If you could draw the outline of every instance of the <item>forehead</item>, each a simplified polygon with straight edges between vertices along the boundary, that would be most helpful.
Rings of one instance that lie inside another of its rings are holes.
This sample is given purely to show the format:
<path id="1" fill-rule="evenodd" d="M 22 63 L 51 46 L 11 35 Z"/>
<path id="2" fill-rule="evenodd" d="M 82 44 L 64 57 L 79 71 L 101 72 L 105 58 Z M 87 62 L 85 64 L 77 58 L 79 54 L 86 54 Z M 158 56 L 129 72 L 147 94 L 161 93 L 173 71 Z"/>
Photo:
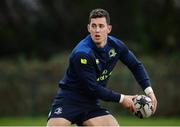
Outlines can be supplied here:
<path id="1" fill-rule="evenodd" d="M 107 24 L 106 18 L 104 17 L 100 17 L 102 18 L 91 18 L 90 23 L 91 24 Z"/>

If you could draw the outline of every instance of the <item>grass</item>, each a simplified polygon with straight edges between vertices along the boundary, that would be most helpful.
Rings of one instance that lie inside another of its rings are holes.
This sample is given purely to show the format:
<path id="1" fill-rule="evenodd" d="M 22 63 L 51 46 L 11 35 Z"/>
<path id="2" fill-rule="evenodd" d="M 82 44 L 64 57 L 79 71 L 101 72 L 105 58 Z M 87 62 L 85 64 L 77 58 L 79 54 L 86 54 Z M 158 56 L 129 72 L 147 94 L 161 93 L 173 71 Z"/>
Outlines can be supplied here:
<path id="1" fill-rule="evenodd" d="M 121 124 L 119 125 L 126 126 L 180 126 L 180 118 L 162 118 L 164 117 L 158 118 L 159 117 L 155 118 L 151 118 L 141 119 L 134 117 L 116 117 L 118 121 Z"/>
<path id="2" fill-rule="evenodd" d="M 5 118 L 0 118 L 0 126 L 42 126 L 46 125 L 47 119 L 46 117 L 7 117 Z"/>
<path id="3" fill-rule="evenodd" d="M 121 126 L 180 126 L 180 118 L 155 118 L 141 119 L 134 117 L 124 117 L 119 116 L 121 117 L 116 117 L 119 122 Z M 13 117 L 8 117 L 4 118 L 0 118 L 0 126 L 45 126 L 47 121 L 47 118 L 45 117 Z"/>

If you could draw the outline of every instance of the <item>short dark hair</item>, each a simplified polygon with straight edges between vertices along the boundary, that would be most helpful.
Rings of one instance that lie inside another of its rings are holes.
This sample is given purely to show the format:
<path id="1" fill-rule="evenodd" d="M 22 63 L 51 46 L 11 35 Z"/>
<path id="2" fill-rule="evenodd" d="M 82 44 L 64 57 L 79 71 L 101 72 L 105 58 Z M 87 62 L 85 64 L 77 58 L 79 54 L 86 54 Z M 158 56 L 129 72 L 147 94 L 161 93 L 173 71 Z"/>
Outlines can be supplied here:
<path id="1" fill-rule="evenodd" d="M 106 19 L 107 24 L 110 24 L 110 18 L 109 13 L 105 10 L 100 8 L 96 8 L 98 9 L 95 9 L 90 12 L 89 19 L 89 23 L 90 23 L 92 18 L 98 18 L 105 17 Z"/>

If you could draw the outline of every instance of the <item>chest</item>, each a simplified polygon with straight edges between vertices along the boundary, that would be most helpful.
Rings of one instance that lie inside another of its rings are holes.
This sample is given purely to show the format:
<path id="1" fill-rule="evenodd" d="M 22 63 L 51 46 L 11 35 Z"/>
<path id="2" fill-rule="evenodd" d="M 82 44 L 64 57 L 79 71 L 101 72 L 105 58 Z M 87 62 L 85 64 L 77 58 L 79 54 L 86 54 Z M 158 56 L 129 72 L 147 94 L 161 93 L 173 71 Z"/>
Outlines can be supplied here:
<path id="1" fill-rule="evenodd" d="M 96 63 L 96 67 L 97 75 L 100 75 L 104 73 L 110 73 L 113 69 L 119 59 L 119 56 L 117 51 L 113 48 L 111 49 L 107 50 L 109 51 L 99 52 L 95 52 L 94 54 Z"/>

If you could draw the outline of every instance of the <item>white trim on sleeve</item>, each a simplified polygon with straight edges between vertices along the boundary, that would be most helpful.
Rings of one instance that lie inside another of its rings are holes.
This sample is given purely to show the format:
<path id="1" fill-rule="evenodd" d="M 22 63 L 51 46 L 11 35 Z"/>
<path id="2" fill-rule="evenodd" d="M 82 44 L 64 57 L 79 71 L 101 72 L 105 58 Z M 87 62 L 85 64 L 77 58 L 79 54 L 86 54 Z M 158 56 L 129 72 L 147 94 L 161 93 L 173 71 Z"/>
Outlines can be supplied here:
<path id="1" fill-rule="evenodd" d="M 148 95 L 153 92 L 153 90 L 151 86 L 147 87 L 144 91 L 146 95 Z"/>
<path id="2" fill-rule="evenodd" d="M 122 103 L 124 99 L 124 96 L 126 95 L 122 94 L 121 95 L 119 102 L 120 103 Z"/>

